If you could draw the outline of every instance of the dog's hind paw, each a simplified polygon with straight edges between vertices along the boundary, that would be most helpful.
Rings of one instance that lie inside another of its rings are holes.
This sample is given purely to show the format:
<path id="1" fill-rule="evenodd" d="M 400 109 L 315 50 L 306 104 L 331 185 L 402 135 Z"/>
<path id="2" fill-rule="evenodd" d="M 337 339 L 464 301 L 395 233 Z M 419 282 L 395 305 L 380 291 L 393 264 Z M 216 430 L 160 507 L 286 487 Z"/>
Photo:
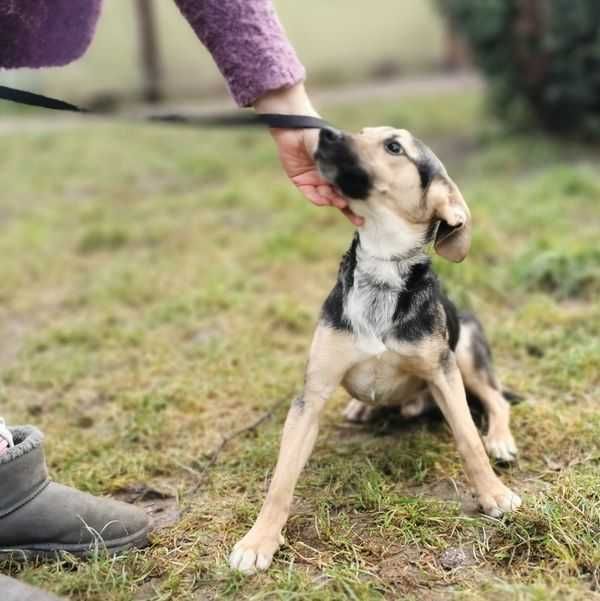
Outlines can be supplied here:
<path id="1" fill-rule="evenodd" d="M 487 451 L 490 456 L 498 461 L 507 463 L 516 461 L 518 451 L 515 442 L 510 432 L 503 436 L 492 436 L 488 434 L 484 439 L 484 443 Z"/>
<path id="2" fill-rule="evenodd" d="M 274 537 L 270 535 L 262 535 L 251 530 L 235 546 L 229 557 L 229 561 L 230 567 L 239 571 L 245 574 L 252 574 L 261 571 L 267 570 L 271 564 L 274 554 L 283 542 L 283 538 L 280 534 Z"/>
<path id="3" fill-rule="evenodd" d="M 521 498 L 511 490 L 502 484 L 499 485 L 496 490 L 488 491 L 480 495 L 478 500 L 483 512 L 488 516 L 497 518 L 506 513 L 517 510 L 521 506 L 522 502 Z"/>
<path id="4" fill-rule="evenodd" d="M 355 423 L 364 423 L 368 422 L 372 415 L 373 411 L 373 407 L 356 399 L 351 399 L 343 411 L 343 416 L 349 421 Z"/>

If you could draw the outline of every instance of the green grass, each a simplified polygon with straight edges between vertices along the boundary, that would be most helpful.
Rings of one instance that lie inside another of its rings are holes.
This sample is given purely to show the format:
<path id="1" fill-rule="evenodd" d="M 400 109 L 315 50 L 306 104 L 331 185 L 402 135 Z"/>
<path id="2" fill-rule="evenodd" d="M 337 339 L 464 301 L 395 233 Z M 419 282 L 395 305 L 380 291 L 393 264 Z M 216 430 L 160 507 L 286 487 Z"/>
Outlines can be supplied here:
<path id="1" fill-rule="evenodd" d="M 263 133 L 202 132 L 156 127 L 90 126 L 4 136 L 0 167 L 4 184 L 0 204 L 0 405 L 12 423 L 33 422 L 45 430 L 50 471 L 55 479 L 97 494 L 113 494 L 141 483 L 174 496 L 184 511 L 178 524 L 155 533 L 151 548 L 109 560 L 3 567 L 13 574 L 75 600 L 300 599 L 458 599 L 587 600 L 597 598 L 600 585 L 600 420 L 597 394 L 600 386 L 599 176 L 596 151 L 541 138 L 504 134 L 482 113 L 480 97 L 453 95 L 333 109 L 328 116 L 344 127 L 393 122 L 410 128 L 437 150 L 469 201 L 474 219 L 474 250 L 463 265 L 435 262 L 454 298 L 476 309 L 489 331 L 503 383 L 528 398 L 514 409 L 513 430 L 522 453 L 518 466 L 503 471 L 503 479 L 525 497 L 522 511 L 497 521 L 470 512 L 466 486 L 452 438 L 442 421 L 423 420 L 410 427 L 381 424 L 376 428 L 351 427 L 341 422 L 342 392 L 327 407 L 317 448 L 300 482 L 283 549 L 268 573 L 247 579 L 227 569 L 226 554 L 254 520 L 276 457 L 285 404 L 252 433 L 231 440 L 212 467 L 204 471 L 220 441 L 298 391 L 314 322 L 351 236 L 351 227 L 332 210 L 316 209 L 301 199 L 282 177 L 271 140 Z M 473 558 L 470 566 L 448 571 L 439 562 L 445 549 L 461 547 Z"/>

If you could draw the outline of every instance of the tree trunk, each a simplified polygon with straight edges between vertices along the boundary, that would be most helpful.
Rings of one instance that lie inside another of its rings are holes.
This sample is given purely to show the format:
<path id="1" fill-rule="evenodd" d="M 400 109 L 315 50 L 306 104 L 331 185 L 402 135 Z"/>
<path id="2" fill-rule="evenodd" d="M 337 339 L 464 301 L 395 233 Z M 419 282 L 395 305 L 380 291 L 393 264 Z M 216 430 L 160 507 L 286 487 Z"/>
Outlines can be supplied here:
<path id="1" fill-rule="evenodd" d="M 450 18 L 447 18 L 445 23 L 443 61 L 443 68 L 449 71 L 457 71 L 469 68 L 472 64 L 469 50 L 465 41 L 452 22 Z"/>

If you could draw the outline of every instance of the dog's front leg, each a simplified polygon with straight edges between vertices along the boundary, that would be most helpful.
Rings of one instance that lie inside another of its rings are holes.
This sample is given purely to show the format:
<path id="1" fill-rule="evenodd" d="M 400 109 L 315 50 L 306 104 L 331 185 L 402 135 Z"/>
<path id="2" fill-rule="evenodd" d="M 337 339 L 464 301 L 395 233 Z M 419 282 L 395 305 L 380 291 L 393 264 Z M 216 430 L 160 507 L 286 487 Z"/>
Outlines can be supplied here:
<path id="1" fill-rule="evenodd" d="M 323 324 L 319 324 L 314 336 L 307 368 L 305 386 L 302 394 L 292 403 L 285 422 L 277 465 L 264 504 L 253 527 L 235 546 L 230 556 L 230 566 L 246 573 L 268 569 L 274 554 L 283 541 L 281 532 L 287 520 L 292 502 L 294 489 L 300 474 L 312 451 L 318 432 L 319 417 L 325 404 L 352 365 L 360 359 L 351 334 L 334 330 Z"/>
<path id="2" fill-rule="evenodd" d="M 461 375 L 456 363 L 454 354 L 450 353 L 449 357 L 430 378 L 430 390 L 451 428 L 468 477 L 477 494 L 478 500 L 484 512 L 490 516 L 497 517 L 520 506 L 521 500 L 518 496 L 503 484 L 492 468 L 467 404 L 465 391 Z"/>

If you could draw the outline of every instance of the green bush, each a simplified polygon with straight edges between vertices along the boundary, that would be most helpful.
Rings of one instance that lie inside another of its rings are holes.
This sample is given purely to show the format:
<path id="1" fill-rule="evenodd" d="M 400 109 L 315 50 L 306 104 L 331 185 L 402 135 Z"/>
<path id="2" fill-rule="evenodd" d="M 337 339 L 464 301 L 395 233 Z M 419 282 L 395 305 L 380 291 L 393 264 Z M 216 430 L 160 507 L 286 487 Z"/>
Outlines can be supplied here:
<path id="1" fill-rule="evenodd" d="M 540 245 L 534 245 L 518 259 L 513 270 L 516 280 L 528 290 L 547 292 L 559 300 L 578 298 L 584 298 L 589 295 L 597 295 L 600 291 L 600 249 L 591 248 L 577 249 L 558 249 L 540 248 Z"/>
<path id="2" fill-rule="evenodd" d="M 501 116 L 517 122 L 537 125 L 555 133 L 574 133 L 600 136 L 600 0 L 437 0 L 438 5 L 457 31 L 464 35 L 473 52 L 474 59 L 491 82 L 493 106 Z"/>

